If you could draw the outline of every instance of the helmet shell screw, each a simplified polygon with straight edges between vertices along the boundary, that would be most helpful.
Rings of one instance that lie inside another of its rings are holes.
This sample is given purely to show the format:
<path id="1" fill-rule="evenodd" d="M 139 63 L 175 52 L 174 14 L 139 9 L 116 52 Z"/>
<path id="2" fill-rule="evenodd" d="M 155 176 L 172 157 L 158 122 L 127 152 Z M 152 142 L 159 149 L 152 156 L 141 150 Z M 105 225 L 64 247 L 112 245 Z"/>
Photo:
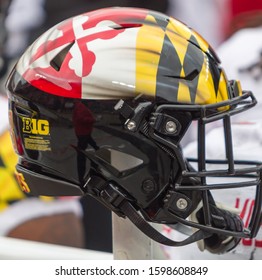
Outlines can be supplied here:
<path id="1" fill-rule="evenodd" d="M 177 130 L 177 125 L 174 121 L 168 120 L 170 121 L 167 121 L 165 128 L 168 133 L 175 133 Z"/>
<path id="2" fill-rule="evenodd" d="M 188 204 L 187 200 L 183 198 L 179 198 L 176 203 L 177 208 L 180 210 L 185 210 L 187 208 Z"/>
<path id="3" fill-rule="evenodd" d="M 142 185 L 142 188 L 143 192 L 148 194 L 153 192 L 154 190 L 155 192 L 155 183 L 151 180 L 147 179 L 149 180 L 145 180 Z"/>
<path id="4" fill-rule="evenodd" d="M 128 130 L 133 131 L 136 129 L 136 122 L 134 121 L 129 121 L 126 126 Z"/>

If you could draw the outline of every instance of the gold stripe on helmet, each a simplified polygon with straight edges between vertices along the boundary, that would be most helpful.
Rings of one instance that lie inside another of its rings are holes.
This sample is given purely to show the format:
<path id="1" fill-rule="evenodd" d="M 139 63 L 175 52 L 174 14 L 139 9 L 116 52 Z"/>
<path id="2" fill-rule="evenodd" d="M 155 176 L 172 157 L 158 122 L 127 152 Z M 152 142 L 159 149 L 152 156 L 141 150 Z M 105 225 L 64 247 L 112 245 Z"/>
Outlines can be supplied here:
<path id="1" fill-rule="evenodd" d="M 170 18 L 169 24 L 167 26 L 167 30 L 171 31 L 172 32 L 176 33 L 187 40 L 189 40 L 192 34 L 192 30 L 185 25 L 179 21 L 173 18 Z"/>
<path id="2" fill-rule="evenodd" d="M 186 82 L 184 81 L 180 81 L 179 84 L 177 98 L 179 102 L 184 103 L 191 103 L 191 97 L 189 88 Z"/>

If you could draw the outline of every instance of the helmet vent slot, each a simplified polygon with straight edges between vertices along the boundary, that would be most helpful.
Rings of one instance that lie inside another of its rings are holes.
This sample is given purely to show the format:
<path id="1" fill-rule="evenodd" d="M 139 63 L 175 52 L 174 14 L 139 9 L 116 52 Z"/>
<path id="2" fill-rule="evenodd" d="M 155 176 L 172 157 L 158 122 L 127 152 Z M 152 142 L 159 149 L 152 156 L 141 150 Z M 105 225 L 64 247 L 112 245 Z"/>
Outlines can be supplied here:
<path id="1" fill-rule="evenodd" d="M 36 114 L 37 113 L 33 111 L 20 106 L 15 106 L 15 111 L 17 115 L 30 118 L 34 117 Z"/>
<path id="2" fill-rule="evenodd" d="M 192 81 L 193 80 L 198 76 L 199 72 L 197 69 L 195 69 L 184 77 L 173 75 L 165 75 L 165 77 L 177 79 L 181 79 L 189 81 Z"/>
<path id="3" fill-rule="evenodd" d="M 139 23 L 126 23 L 124 24 L 112 26 L 113 29 L 118 30 L 126 29 L 131 28 L 135 28 L 140 27 L 143 25 Z"/>
<path id="4" fill-rule="evenodd" d="M 67 55 L 71 48 L 74 44 L 74 42 L 72 42 L 59 52 L 50 62 L 50 64 L 56 71 L 60 71 L 60 69 L 63 63 L 66 56 Z"/>

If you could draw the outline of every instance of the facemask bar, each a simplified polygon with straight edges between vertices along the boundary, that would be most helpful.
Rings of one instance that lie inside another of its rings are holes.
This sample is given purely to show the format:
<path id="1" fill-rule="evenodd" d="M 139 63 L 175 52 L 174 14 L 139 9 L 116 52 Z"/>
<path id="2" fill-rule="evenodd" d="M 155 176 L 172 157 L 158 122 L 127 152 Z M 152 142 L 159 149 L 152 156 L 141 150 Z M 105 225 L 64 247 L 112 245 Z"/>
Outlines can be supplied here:
<path id="1" fill-rule="evenodd" d="M 216 169 L 207 171 L 206 166 L 207 164 L 211 163 L 206 157 L 205 127 L 206 123 L 200 120 L 198 123 L 198 172 L 184 172 L 185 176 L 199 177 L 201 184 L 200 186 L 195 186 L 194 189 L 198 189 L 202 191 L 202 195 L 204 219 L 206 225 L 211 225 L 209 204 L 208 199 L 208 190 L 245 187 L 256 186 L 255 203 L 251 220 L 248 229 L 244 230 L 249 237 L 254 237 L 259 229 L 261 222 L 262 189 L 261 180 L 261 175 L 262 163 L 258 162 L 235 161 L 234 159 L 230 116 L 224 115 L 223 122 L 225 141 L 226 160 L 222 161 L 215 160 L 211 162 L 220 165 L 226 165 L 228 169 Z M 249 180 L 234 183 L 208 184 L 207 181 L 207 177 L 227 177 L 250 178 Z M 236 168 L 236 165 L 241 165 L 241 164 L 249 167 L 241 168 Z M 184 190 L 189 188 L 182 186 L 177 189 Z"/>
<path id="2" fill-rule="evenodd" d="M 199 113 L 198 124 L 198 160 L 194 160 L 198 162 L 198 171 L 190 171 L 182 164 L 182 174 L 181 183 L 183 177 L 188 177 L 197 178 L 201 181 L 199 185 L 189 186 L 178 183 L 175 187 L 177 191 L 194 191 L 198 190 L 202 192 L 202 198 L 205 224 L 201 225 L 193 222 L 183 220 L 177 216 L 176 221 L 190 226 L 220 234 L 225 234 L 239 237 L 248 238 L 256 236 L 261 223 L 262 191 L 261 175 L 262 173 L 262 163 L 253 162 L 249 162 L 250 167 L 236 168 L 235 164 L 246 164 L 248 162 L 234 161 L 230 117 L 234 115 L 242 112 L 252 107 L 256 104 L 256 99 L 251 92 L 246 91 L 240 96 L 235 97 L 229 100 L 215 104 L 205 105 L 160 105 L 156 111 L 160 113 L 167 109 L 170 110 L 192 112 L 193 115 Z M 226 189 L 244 187 L 250 186 L 256 186 L 256 194 L 255 203 L 251 220 L 248 227 L 242 232 L 230 232 L 226 230 L 211 227 L 211 217 L 208 198 L 208 192 L 217 189 Z M 206 170 L 206 165 L 208 161 L 206 158 L 206 125 L 217 120 L 223 120 L 225 138 L 226 158 L 223 162 L 215 161 L 214 163 L 222 163 L 227 165 L 227 169 L 222 169 Z M 235 183 L 207 184 L 207 177 L 226 177 L 255 178 Z"/>

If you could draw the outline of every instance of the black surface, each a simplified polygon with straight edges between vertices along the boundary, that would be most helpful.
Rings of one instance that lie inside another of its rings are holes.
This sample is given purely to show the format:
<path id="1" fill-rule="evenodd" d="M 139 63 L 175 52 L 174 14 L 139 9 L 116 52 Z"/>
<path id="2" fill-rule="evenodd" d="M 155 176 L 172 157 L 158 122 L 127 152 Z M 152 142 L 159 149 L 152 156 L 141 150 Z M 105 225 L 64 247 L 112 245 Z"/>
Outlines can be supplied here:
<path id="1" fill-rule="evenodd" d="M 112 227 L 111 212 L 93 198 L 89 196 L 84 196 L 81 200 L 84 212 L 84 217 L 83 217 L 85 229 L 86 245 L 87 249 L 100 251 L 107 252 L 112 252 Z"/>

